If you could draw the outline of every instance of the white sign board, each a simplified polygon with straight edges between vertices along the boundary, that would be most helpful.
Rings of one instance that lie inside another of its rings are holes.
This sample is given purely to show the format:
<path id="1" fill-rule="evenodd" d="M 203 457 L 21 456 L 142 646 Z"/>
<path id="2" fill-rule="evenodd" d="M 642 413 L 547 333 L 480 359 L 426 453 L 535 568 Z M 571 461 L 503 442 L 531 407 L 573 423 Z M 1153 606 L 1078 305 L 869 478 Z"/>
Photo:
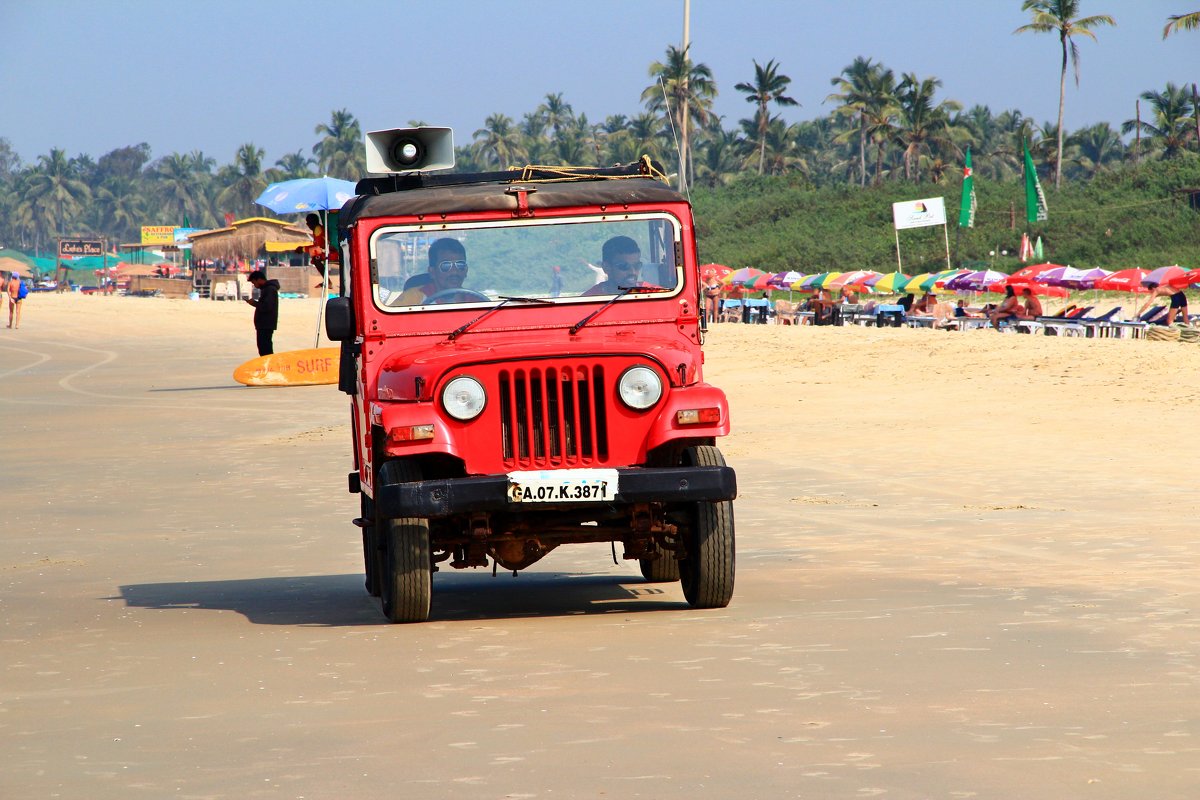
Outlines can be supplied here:
<path id="1" fill-rule="evenodd" d="M 946 224 L 944 198 L 938 197 L 919 200 L 893 203 L 893 209 L 894 225 L 897 230 Z"/>

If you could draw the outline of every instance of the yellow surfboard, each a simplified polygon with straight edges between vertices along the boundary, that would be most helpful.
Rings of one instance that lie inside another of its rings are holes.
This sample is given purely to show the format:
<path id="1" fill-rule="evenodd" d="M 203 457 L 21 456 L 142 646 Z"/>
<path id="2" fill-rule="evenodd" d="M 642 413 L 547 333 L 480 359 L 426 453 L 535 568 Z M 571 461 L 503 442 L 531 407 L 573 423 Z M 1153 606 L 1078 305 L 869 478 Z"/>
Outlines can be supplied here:
<path id="1" fill-rule="evenodd" d="M 339 348 L 313 348 L 276 353 L 252 359 L 238 366 L 233 373 L 234 380 L 248 386 L 287 386 L 337 384 L 340 358 Z"/>

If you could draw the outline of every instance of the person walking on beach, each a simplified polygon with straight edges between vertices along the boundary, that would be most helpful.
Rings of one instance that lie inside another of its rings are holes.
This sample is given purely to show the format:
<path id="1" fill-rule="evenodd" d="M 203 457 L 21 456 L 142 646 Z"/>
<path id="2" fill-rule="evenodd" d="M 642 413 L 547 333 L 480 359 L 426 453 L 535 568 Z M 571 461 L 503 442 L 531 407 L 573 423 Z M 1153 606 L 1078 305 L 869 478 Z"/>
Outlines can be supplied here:
<path id="1" fill-rule="evenodd" d="M 273 354 L 273 334 L 277 326 L 278 318 L 278 296 L 280 285 L 276 279 L 268 280 L 264 271 L 257 269 L 248 275 L 249 282 L 259 291 L 258 299 L 246 298 L 245 302 L 255 308 L 253 320 L 256 333 L 258 353 L 262 356 Z"/>
<path id="2" fill-rule="evenodd" d="M 27 289 L 22 282 L 18 271 L 11 271 L 5 288 L 8 298 L 9 317 L 8 328 L 19 328 L 23 301 L 27 293 Z"/>

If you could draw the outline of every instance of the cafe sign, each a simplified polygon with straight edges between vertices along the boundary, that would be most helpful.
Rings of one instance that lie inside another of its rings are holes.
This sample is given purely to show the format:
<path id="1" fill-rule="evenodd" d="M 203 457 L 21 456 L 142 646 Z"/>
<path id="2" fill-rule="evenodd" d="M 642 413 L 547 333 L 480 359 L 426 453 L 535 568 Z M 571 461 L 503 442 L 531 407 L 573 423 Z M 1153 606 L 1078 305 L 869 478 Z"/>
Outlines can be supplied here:
<path id="1" fill-rule="evenodd" d="M 176 226 L 170 225 L 160 225 L 156 226 L 141 226 L 141 245 L 172 245 L 176 242 L 174 233 Z"/>
<path id="2" fill-rule="evenodd" d="M 104 239 L 60 239 L 58 243 L 58 254 L 59 258 L 90 256 L 102 256 L 104 252 Z"/>

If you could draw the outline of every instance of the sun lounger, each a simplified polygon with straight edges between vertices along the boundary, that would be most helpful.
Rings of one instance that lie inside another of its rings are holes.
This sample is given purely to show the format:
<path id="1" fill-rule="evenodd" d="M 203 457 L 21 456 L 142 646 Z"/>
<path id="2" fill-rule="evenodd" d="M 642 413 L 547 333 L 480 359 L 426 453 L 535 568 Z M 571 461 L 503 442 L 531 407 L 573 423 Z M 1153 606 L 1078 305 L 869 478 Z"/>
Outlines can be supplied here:
<path id="1" fill-rule="evenodd" d="M 1140 316 L 1137 320 L 1127 321 L 1110 320 L 1107 324 L 1115 329 L 1112 334 L 1123 338 L 1144 338 L 1147 328 L 1153 324 L 1160 323 L 1165 320 L 1168 310 L 1166 306 L 1155 306 Z"/>

